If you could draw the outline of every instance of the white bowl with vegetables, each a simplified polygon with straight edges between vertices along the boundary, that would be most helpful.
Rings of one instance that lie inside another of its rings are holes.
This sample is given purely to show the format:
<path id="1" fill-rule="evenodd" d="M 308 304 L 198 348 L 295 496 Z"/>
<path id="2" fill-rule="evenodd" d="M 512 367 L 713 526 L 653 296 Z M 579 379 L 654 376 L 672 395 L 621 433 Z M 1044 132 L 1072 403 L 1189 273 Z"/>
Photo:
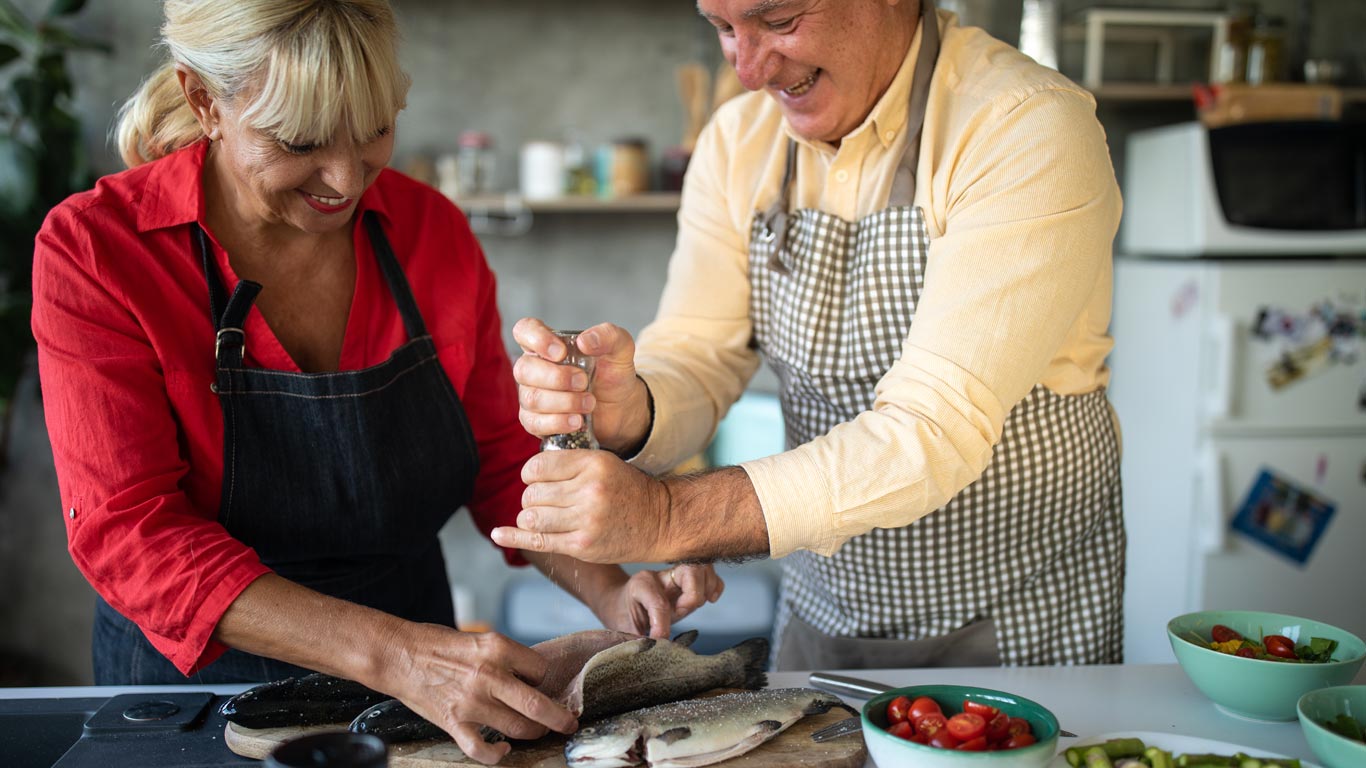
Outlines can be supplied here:
<path id="1" fill-rule="evenodd" d="M 1289 721 L 1297 719 L 1296 705 L 1302 695 L 1315 689 L 1348 684 L 1366 661 L 1366 644 L 1357 636 L 1335 626 L 1295 616 L 1259 611 L 1201 611 L 1176 617 L 1168 623 L 1167 632 L 1176 659 L 1196 687 L 1226 713 L 1256 720 Z"/>

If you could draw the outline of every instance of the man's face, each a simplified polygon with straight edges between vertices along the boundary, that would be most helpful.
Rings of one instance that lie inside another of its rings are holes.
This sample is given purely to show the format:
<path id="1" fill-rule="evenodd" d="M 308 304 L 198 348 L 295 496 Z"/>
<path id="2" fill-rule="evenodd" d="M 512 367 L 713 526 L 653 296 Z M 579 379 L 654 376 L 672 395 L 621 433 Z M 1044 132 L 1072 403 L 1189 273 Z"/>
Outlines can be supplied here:
<path id="1" fill-rule="evenodd" d="M 777 100 L 796 133 L 805 139 L 837 143 L 864 121 L 899 69 L 914 31 L 914 0 L 697 0 L 698 12 L 716 28 L 726 59 L 734 66 L 741 83 L 750 90 L 764 89 Z"/>

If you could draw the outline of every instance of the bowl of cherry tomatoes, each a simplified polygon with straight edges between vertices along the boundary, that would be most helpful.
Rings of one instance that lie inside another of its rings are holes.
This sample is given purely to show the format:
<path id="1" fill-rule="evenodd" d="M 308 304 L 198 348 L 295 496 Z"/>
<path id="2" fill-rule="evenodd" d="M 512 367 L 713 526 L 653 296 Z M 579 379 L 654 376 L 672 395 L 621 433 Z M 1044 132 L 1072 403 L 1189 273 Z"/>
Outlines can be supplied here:
<path id="1" fill-rule="evenodd" d="M 918 685 L 891 690 L 868 701 L 862 709 L 863 734 L 872 760 L 882 766 L 914 765 L 918 768 L 958 768 L 989 763 L 1016 768 L 1037 768 L 1050 762 L 1056 753 L 1060 724 L 1048 709 L 1029 699 L 993 689 L 955 685 Z"/>
<path id="2" fill-rule="evenodd" d="M 1202 611 L 1175 617 L 1166 628 L 1175 657 L 1194 685 L 1222 711 L 1237 716 L 1259 720 L 1292 721 L 1297 718 L 1296 704 L 1302 695 L 1313 690 L 1350 683 L 1366 660 L 1366 644 L 1358 636 L 1332 625 L 1288 615 L 1259 611 Z"/>

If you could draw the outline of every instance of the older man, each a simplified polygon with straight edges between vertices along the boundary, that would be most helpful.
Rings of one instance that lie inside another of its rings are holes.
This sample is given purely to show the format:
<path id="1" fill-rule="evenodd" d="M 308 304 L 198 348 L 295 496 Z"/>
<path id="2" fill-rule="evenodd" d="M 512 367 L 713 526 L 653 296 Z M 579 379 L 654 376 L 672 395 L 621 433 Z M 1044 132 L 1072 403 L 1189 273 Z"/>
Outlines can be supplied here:
<path id="1" fill-rule="evenodd" d="M 565 352 L 539 320 L 521 320 L 514 333 L 527 353 L 516 363 L 523 426 L 539 435 L 571 431 L 589 411 L 604 450 L 540 454 L 523 468 L 527 487 L 517 527 L 494 531 L 499 544 L 608 562 L 782 556 L 785 569 L 775 653 L 785 668 L 1120 662 L 1124 547 L 1116 422 L 1105 396 L 1112 244 L 1121 206 L 1106 145 L 1090 94 L 992 37 L 916 0 L 698 0 L 749 94 L 724 105 L 702 134 L 685 186 L 677 245 L 657 320 L 634 342 L 623 329 L 604 323 L 581 335 L 580 349 L 599 358 L 594 387 L 558 361 Z M 689 477 L 651 477 L 702 448 L 759 365 L 761 353 L 779 376 L 789 450 L 775 456 Z"/>

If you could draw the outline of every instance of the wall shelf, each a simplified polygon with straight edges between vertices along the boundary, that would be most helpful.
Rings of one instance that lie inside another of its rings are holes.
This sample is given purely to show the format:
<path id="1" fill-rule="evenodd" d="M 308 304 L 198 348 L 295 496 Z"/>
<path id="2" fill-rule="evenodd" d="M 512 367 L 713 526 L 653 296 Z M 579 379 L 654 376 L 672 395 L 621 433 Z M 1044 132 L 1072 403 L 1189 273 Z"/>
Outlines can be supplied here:
<path id="1" fill-rule="evenodd" d="M 497 215 L 507 215 L 522 211 L 528 211 L 534 214 L 564 213 L 675 213 L 679 207 L 680 195 L 676 192 L 650 192 L 621 198 L 605 199 L 585 195 L 539 200 L 526 200 L 514 193 L 457 198 L 453 201 L 469 214 L 481 213 Z"/>
<path id="2" fill-rule="evenodd" d="M 1192 84 L 1116 83 L 1108 83 L 1091 91 L 1098 102 L 1193 102 Z M 1366 88 L 1342 88 L 1343 103 L 1366 102 Z"/>

